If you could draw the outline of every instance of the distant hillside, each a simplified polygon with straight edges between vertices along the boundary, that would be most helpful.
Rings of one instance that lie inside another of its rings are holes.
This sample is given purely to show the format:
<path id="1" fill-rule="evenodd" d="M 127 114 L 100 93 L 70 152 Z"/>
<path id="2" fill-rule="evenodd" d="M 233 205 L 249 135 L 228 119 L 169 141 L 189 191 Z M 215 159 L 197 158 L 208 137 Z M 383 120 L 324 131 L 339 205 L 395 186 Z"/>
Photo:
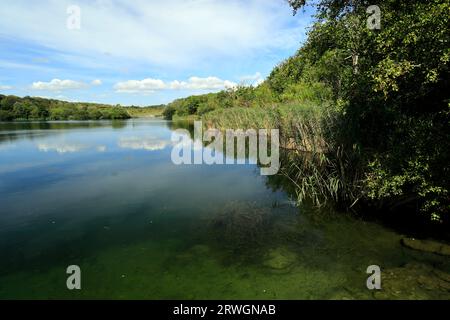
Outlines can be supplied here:
<path id="1" fill-rule="evenodd" d="M 140 107 L 133 106 L 129 107 L 125 107 L 125 108 L 129 115 L 133 118 L 145 118 L 162 117 L 163 113 L 164 110 L 166 106 L 164 105 L 154 105 L 156 106 Z"/>

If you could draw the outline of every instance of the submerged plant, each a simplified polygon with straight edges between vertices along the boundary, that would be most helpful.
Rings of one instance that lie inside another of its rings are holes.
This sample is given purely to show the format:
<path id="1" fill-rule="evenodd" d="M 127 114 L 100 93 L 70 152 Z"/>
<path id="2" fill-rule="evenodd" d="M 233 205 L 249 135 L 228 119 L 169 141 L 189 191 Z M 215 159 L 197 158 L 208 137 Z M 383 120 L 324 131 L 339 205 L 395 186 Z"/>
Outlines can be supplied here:
<path id="1" fill-rule="evenodd" d="M 248 249 L 257 247 L 263 243 L 264 238 L 268 231 L 270 214 L 270 210 L 258 205 L 253 202 L 245 202 L 233 201 L 220 210 L 212 219 L 210 224 L 213 235 L 221 245 L 234 251 L 244 251 Z"/>

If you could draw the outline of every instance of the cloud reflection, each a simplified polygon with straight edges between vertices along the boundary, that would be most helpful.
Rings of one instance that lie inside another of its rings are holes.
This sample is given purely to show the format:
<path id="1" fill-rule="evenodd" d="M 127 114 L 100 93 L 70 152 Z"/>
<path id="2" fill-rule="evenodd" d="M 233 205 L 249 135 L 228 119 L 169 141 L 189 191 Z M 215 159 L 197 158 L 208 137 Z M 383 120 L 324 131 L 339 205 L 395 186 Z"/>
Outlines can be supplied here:
<path id="1" fill-rule="evenodd" d="M 49 152 L 54 151 L 61 154 L 68 153 L 75 153 L 87 148 L 86 146 L 78 144 L 58 143 L 41 143 L 37 145 L 38 150 L 44 152 Z"/>
<path id="2" fill-rule="evenodd" d="M 44 152 L 56 152 L 60 154 L 73 153 L 79 152 L 84 150 L 91 149 L 91 146 L 76 143 L 58 142 L 54 142 L 52 143 L 41 143 L 37 144 L 37 147 L 39 151 Z M 96 148 L 94 149 L 99 152 L 104 152 L 107 150 L 107 146 L 102 145 L 94 147 Z"/>
<path id="3" fill-rule="evenodd" d="M 118 145 L 121 148 L 136 150 L 142 150 L 153 151 L 162 150 L 166 148 L 170 143 L 170 141 L 165 140 L 152 137 L 140 137 L 134 136 L 132 137 L 125 137 L 119 138 Z"/>

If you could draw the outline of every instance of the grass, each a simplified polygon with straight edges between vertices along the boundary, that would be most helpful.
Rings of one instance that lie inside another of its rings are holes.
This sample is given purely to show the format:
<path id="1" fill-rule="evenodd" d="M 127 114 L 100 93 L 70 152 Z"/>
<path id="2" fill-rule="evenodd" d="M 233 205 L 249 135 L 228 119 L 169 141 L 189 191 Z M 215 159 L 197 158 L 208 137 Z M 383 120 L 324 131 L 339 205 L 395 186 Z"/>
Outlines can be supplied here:
<path id="1" fill-rule="evenodd" d="M 199 117 L 197 115 L 193 114 L 191 115 L 182 115 L 184 116 L 177 115 L 173 115 L 172 120 L 175 121 L 186 120 L 190 121 L 199 120 Z"/>

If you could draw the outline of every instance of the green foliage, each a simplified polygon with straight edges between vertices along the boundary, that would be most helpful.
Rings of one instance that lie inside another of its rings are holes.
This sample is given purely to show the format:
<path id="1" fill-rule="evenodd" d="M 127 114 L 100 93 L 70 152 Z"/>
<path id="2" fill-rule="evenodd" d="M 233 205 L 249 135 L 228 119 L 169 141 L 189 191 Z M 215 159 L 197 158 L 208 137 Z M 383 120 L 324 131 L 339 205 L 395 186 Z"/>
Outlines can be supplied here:
<path id="1" fill-rule="evenodd" d="M 158 117 L 163 116 L 163 112 L 165 108 L 165 105 L 153 105 L 155 106 L 142 107 L 138 107 L 134 106 L 128 107 L 126 109 L 130 116 L 134 118 Z"/>
<path id="2" fill-rule="evenodd" d="M 207 109 L 211 109 L 207 106 L 210 102 L 211 94 L 207 94 L 209 95 L 190 96 L 186 98 L 182 99 L 178 99 L 167 105 L 163 112 L 163 116 L 167 119 L 172 119 L 174 116 L 183 117 L 197 114 L 199 109 L 204 112 Z"/>
<path id="3" fill-rule="evenodd" d="M 223 109 L 219 109 L 204 115 L 202 118 L 206 126 L 212 127 L 236 129 L 259 128 L 264 128 L 269 129 L 278 127 L 279 119 L 279 112 L 275 109 L 252 108 L 234 107 L 236 108 Z"/>
<path id="4" fill-rule="evenodd" d="M 294 102 L 300 104 L 311 104 L 317 106 L 321 106 L 326 104 L 330 102 L 332 98 L 332 93 L 330 87 L 324 84 L 319 82 L 307 83 L 302 81 L 295 84 L 289 85 L 283 92 L 280 96 L 280 101 L 286 103 L 290 103 Z"/>
<path id="5" fill-rule="evenodd" d="M 1 102 L 0 106 L 2 110 L 8 111 L 12 111 L 15 103 L 20 100 L 18 99 L 20 98 L 13 96 L 4 96 Z"/>
<path id="6" fill-rule="evenodd" d="M 289 58 L 285 61 L 280 64 L 272 71 L 267 80 L 269 86 L 275 93 L 280 94 L 284 91 L 287 86 L 294 84 L 300 81 L 304 67 L 306 62 L 303 56 L 302 57 L 302 52 L 298 52 L 295 56 Z"/>
<path id="7" fill-rule="evenodd" d="M 20 98 L 15 96 L 2 96 L 0 103 L 0 121 L 23 120 L 89 120 L 112 119 L 127 119 L 131 117 L 124 107 L 86 103 L 74 103 L 48 99 L 29 97 Z"/>
<path id="8" fill-rule="evenodd" d="M 10 121 L 14 119 L 14 116 L 12 112 L 5 110 L 0 110 L 0 121 Z"/>
<path id="9" fill-rule="evenodd" d="M 448 31 L 450 6 L 450 0 L 407 1 L 383 1 L 380 5 L 382 16 L 382 30 L 370 30 L 365 26 L 367 2 L 362 1 L 342 2 L 330 0 L 318 1 L 320 10 L 319 21 L 311 31 L 307 42 L 297 55 L 306 58 L 302 76 L 305 82 L 318 81 L 332 88 L 343 126 L 334 128 L 326 141 L 335 146 L 330 151 L 342 150 L 343 154 L 351 154 L 354 145 L 363 150 L 356 164 L 353 160 L 343 167 L 346 176 L 353 174 L 355 166 L 361 168 L 363 173 L 358 181 L 354 182 L 356 194 L 354 198 L 374 202 L 381 209 L 403 206 L 419 210 L 434 220 L 448 221 L 450 209 L 448 172 L 449 154 L 449 73 L 450 35 Z M 297 2 L 296 10 L 304 5 L 304 1 Z M 334 156 L 332 162 L 338 161 Z M 328 168 L 325 173 L 330 174 Z"/>
<path id="10" fill-rule="evenodd" d="M 163 117 L 168 120 L 171 120 L 173 117 L 176 111 L 176 110 L 174 106 L 169 104 L 168 107 L 167 105 L 163 111 Z"/>

